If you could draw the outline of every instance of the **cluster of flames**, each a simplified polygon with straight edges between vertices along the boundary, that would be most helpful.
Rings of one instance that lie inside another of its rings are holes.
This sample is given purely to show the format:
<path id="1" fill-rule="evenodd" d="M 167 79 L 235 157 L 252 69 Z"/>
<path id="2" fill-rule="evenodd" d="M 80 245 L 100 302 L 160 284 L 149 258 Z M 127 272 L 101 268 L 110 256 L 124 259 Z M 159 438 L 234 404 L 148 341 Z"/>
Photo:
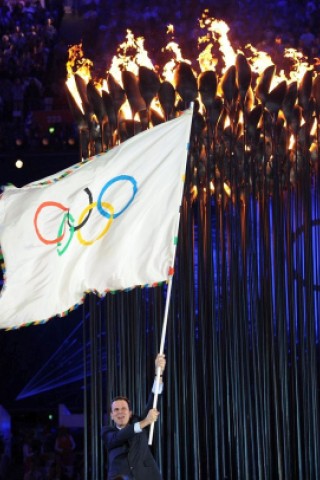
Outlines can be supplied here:
<path id="1" fill-rule="evenodd" d="M 244 46 L 243 50 L 234 50 L 228 36 L 229 28 L 226 22 L 210 17 L 205 10 L 198 24 L 204 33 L 198 40 L 198 64 L 183 56 L 181 49 L 174 39 L 173 25 L 168 27 L 169 42 L 163 50 L 167 52 L 169 59 L 162 69 L 154 65 L 145 48 L 143 37 L 136 38 L 129 29 L 125 41 L 120 45 L 104 78 L 92 78 L 93 62 L 85 58 L 81 44 L 70 47 L 69 52 L 67 90 L 70 108 L 79 127 L 82 157 L 88 157 L 110 148 L 134 134 L 175 117 L 194 101 L 195 107 L 191 143 L 191 153 L 189 165 L 189 176 L 194 196 L 200 187 L 222 195 L 222 190 L 229 196 L 239 187 L 248 186 L 258 192 L 261 186 L 271 190 L 276 181 L 286 189 L 295 184 L 300 172 L 312 172 L 319 167 L 320 77 L 317 73 L 317 59 L 311 66 L 302 53 L 292 48 L 283 49 L 283 62 L 286 68 L 274 64 L 270 55 L 255 48 L 250 44 Z"/>

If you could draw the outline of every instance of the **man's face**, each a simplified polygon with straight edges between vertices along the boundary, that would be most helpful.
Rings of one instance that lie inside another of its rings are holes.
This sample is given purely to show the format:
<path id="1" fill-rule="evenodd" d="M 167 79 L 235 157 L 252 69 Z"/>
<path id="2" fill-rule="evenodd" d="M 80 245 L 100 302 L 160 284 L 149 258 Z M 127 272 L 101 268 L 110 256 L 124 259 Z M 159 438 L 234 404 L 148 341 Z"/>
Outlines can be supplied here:
<path id="1" fill-rule="evenodd" d="M 130 419 L 132 415 L 132 411 L 129 410 L 129 408 L 128 403 L 124 400 L 117 400 L 112 403 L 111 410 L 111 418 L 115 423 L 118 428 L 123 428 L 128 424 Z"/>

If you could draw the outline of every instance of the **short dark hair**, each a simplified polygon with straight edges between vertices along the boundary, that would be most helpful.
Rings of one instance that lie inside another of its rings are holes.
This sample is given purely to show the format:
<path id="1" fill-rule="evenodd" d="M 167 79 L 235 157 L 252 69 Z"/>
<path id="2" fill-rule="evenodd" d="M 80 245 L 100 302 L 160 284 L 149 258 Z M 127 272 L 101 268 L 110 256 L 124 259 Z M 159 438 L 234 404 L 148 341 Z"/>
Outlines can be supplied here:
<path id="1" fill-rule="evenodd" d="M 112 404 L 116 401 L 122 400 L 126 402 L 128 405 L 128 407 L 130 411 L 132 410 L 131 405 L 131 403 L 129 399 L 125 396 L 117 396 L 113 398 L 110 405 L 110 411 L 112 411 Z"/>

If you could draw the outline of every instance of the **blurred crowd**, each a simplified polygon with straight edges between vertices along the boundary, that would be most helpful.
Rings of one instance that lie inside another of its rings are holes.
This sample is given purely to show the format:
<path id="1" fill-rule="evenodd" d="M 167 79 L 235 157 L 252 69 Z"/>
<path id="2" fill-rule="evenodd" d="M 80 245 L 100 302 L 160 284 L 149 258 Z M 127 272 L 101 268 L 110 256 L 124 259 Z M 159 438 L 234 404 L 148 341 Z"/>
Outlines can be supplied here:
<path id="1" fill-rule="evenodd" d="M 167 24 L 173 24 L 175 28 L 173 39 L 179 43 L 186 58 L 198 59 L 198 39 L 202 34 L 198 20 L 205 8 L 209 9 L 211 16 L 226 21 L 230 28 L 229 36 L 234 48 L 250 43 L 258 49 L 270 53 L 274 59 L 281 55 L 285 46 L 301 50 L 311 64 L 320 64 L 320 36 L 318 28 L 320 21 L 320 6 L 317 0 L 227 0 L 223 2 L 216 0 L 166 0 L 154 3 L 148 0 L 125 1 L 103 0 L 0 0 L 0 152 L 21 147 L 36 148 L 48 146 L 48 138 L 43 139 L 43 132 L 35 120 L 34 111 L 54 111 L 68 108 L 65 92 L 66 67 L 68 38 L 60 38 L 61 26 L 66 18 L 72 19 L 72 28 L 79 23 L 81 31 L 78 36 L 83 42 L 86 57 L 92 59 L 97 69 L 105 72 L 120 43 L 124 40 L 128 28 L 137 36 L 142 35 L 145 39 L 146 50 L 158 60 L 163 48 L 168 43 Z M 74 145 L 73 139 L 77 134 L 76 129 L 69 125 L 60 125 L 53 130 L 56 137 L 55 146 Z"/>
<path id="2" fill-rule="evenodd" d="M 37 138 L 36 126 L 32 125 L 32 112 L 39 110 L 52 110 L 54 96 L 58 99 L 61 95 L 60 89 L 57 84 L 58 79 L 51 75 L 56 46 L 59 42 L 58 34 L 64 13 L 63 4 L 58 0 L 48 0 L 45 4 L 37 0 L 0 0 L 0 151 L 18 147 L 29 137 Z"/>
<path id="3" fill-rule="evenodd" d="M 229 35 L 234 45 L 244 45 L 249 42 L 260 48 L 265 47 L 269 50 L 273 47 L 274 43 L 280 39 L 284 45 L 296 48 L 301 48 L 310 59 L 319 55 L 320 43 L 319 30 L 318 26 L 320 21 L 320 3 L 316 0 L 187 0 L 166 0 L 157 3 L 146 0 L 139 0 L 134 2 L 124 1 L 109 3 L 109 7 L 92 7 L 89 14 L 93 18 L 95 10 L 99 21 L 98 29 L 105 31 L 105 46 L 111 44 L 115 38 L 117 46 L 123 39 L 123 32 L 129 28 L 147 38 L 151 47 L 156 51 L 160 44 L 161 33 L 169 23 L 173 24 L 175 28 L 176 38 L 189 48 L 197 48 L 197 40 L 203 33 L 199 27 L 198 20 L 205 9 L 209 10 L 210 16 L 226 21 L 230 28 Z"/>
<path id="4" fill-rule="evenodd" d="M 63 426 L 56 428 L 50 427 L 46 425 L 38 425 L 34 428 L 28 427 L 20 428 L 19 432 L 12 438 L 10 455 L 6 449 L 5 443 L 0 439 L 0 480 L 81 480 L 83 477 L 82 438 L 77 436 L 69 429 Z"/>

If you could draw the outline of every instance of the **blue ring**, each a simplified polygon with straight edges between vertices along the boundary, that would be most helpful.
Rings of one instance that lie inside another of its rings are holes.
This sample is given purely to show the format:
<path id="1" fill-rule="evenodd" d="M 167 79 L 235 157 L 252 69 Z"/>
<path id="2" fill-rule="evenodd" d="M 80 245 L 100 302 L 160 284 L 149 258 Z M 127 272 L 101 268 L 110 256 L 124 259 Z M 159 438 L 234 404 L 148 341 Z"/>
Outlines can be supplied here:
<path id="1" fill-rule="evenodd" d="M 118 181 L 128 181 L 132 183 L 133 188 L 133 192 L 131 197 L 128 202 L 122 209 L 122 210 L 117 213 L 114 213 L 113 216 L 114 219 L 121 215 L 129 206 L 132 202 L 136 194 L 138 189 L 136 180 L 131 176 L 125 175 L 120 175 L 113 178 L 106 183 L 102 189 L 99 195 L 97 202 L 97 208 L 100 214 L 105 217 L 109 219 L 111 216 L 107 211 L 103 209 L 102 204 L 102 198 L 106 190 L 113 184 Z"/>

